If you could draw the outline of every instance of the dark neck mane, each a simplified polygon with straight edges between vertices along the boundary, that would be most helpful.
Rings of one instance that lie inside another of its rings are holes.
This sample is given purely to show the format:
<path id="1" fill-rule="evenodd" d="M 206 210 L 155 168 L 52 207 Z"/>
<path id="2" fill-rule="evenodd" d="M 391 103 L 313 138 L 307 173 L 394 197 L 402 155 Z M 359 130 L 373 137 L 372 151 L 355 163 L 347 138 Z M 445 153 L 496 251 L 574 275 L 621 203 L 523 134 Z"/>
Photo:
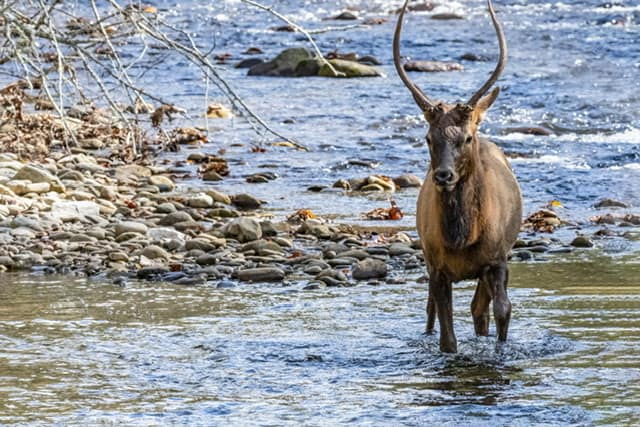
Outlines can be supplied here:
<path id="1" fill-rule="evenodd" d="M 462 249 L 474 243 L 475 239 L 474 233 L 480 213 L 480 195 L 481 187 L 472 176 L 460 181 L 451 192 L 440 192 L 441 214 L 441 225 L 445 246 L 450 249 Z"/>

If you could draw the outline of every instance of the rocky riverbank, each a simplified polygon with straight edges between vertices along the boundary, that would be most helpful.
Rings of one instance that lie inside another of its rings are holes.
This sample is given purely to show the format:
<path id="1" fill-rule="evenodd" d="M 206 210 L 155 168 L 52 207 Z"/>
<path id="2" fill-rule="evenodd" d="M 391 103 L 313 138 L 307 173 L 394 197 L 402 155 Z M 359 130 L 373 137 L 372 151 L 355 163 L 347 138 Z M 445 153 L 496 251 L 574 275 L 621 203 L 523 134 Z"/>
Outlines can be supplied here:
<path id="1" fill-rule="evenodd" d="M 272 221 L 261 209 L 261 201 L 248 194 L 226 195 L 205 183 L 199 188 L 185 189 L 168 166 L 149 166 L 130 164 L 98 157 L 85 152 L 76 154 L 52 153 L 45 162 L 21 162 L 15 154 L 0 154 L 0 266 L 3 271 L 24 271 L 105 277 L 119 283 L 132 279 L 163 281 L 184 285 L 211 284 L 220 287 L 234 286 L 236 282 L 300 282 L 313 289 L 329 286 L 343 286 L 362 281 L 369 283 L 403 283 L 408 272 L 422 274 L 423 265 L 419 242 L 412 230 L 404 231 L 387 225 L 367 227 L 334 224 L 306 215 L 292 215 L 288 220 Z M 594 246 L 594 239 L 612 236 L 602 231 L 565 242 L 542 232 L 562 225 L 560 219 L 549 210 L 530 218 L 525 232 L 513 252 L 513 259 L 525 261 L 540 260 L 551 255 Z M 614 227 L 638 224 L 638 217 L 606 214 L 597 219 Z M 634 239 L 633 228 L 626 227 L 627 239 Z M 606 203 L 604 208 L 618 209 Z"/>

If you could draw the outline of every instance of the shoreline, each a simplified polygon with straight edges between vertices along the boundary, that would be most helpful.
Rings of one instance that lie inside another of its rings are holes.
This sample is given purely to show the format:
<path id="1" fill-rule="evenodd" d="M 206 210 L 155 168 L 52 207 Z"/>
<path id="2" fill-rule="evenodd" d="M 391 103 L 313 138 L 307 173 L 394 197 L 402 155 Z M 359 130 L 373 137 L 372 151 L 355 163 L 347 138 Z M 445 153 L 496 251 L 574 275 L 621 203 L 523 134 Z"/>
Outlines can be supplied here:
<path id="1" fill-rule="evenodd" d="M 335 224 L 323 220 L 292 216 L 289 221 L 271 222 L 260 210 L 261 202 L 248 194 L 228 195 L 211 188 L 192 188 L 188 193 L 177 190 L 180 179 L 171 176 L 170 167 L 146 166 L 102 159 L 86 154 L 64 155 L 58 152 L 43 163 L 20 162 L 15 154 L 0 154 L 0 270 L 43 274 L 66 274 L 101 277 L 119 283 L 134 279 L 169 282 L 184 285 L 212 283 L 222 288 L 236 282 L 259 282 L 304 281 L 308 289 L 351 285 L 357 282 L 398 282 L 407 271 L 425 274 L 421 251 L 413 227 L 395 226 L 392 221 L 372 221 L 371 225 Z M 596 239 L 609 237 L 602 231 L 569 241 L 562 241 L 553 233 L 532 232 L 523 230 L 512 252 L 512 260 L 528 262 L 598 247 Z M 614 239 L 637 240 L 637 225 L 631 224 L 624 238 L 619 231 Z M 601 217 L 623 230 L 608 210 Z M 627 216 L 635 222 L 638 216 Z"/>

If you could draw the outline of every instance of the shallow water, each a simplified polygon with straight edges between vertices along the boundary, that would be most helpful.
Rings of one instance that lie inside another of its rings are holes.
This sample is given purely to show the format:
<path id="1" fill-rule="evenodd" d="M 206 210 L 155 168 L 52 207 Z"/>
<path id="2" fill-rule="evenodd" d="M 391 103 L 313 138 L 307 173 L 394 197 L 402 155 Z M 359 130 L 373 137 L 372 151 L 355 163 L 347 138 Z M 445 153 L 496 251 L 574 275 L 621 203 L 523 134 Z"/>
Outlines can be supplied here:
<path id="1" fill-rule="evenodd" d="M 499 353 L 495 348 L 495 337 L 475 339 L 468 308 L 473 291 L 471 282 L 455 285 L 455 325 L 460 345 L 457 356 L 440 354 L 435 336 L 423 336 L 425 285 L 417 284 L 411 275 L 405 285 L 362 286 L 301 292 L 301 284 L 269 285 L 244 285 L 231 289 L 132 283 L 125 287 L 65 277 L 5 277 L 0 288 L 0 423 L 27 425 L 49 424 L 66 425 L 300 425 L 333 425 L 350 422 L 360 425 L 422 425 L 433 422 L 454 425 L 629 425 L 640 423 L 640 269 L 638 264 L 597 259 L 540 264 L 513 264 L 510 295 L 515 307 L 508 343 Z"/>

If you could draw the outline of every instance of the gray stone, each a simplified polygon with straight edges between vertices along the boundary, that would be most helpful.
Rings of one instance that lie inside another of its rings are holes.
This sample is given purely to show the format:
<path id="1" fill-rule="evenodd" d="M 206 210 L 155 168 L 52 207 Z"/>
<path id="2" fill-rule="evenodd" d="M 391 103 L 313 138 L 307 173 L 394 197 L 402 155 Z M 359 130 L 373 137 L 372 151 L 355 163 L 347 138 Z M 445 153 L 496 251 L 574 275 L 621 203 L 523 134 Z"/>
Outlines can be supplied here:
<path id="1" fill-rule="evenodd" d="M 180 222 L 191 221 L 194 219 L 187 212 L 181 211 L 176 211 L 178 212 L 169 213 L 158 222 L 158 225 L 163 226 L 172 226 Z"/>
<path id="2" fill-rule="evenodd" d="M 223 232 L 226 237 L 234 238 L 242 243 L 260 239 L 262 236 L 262 232 L 259 221 L 253 218 L 241 217 L 233 220 L 223 228 Z"/>
<path id="3" fill-rule="evenodd" d="M 175 184 L 169 177 L 161 175 L 154 175 L 149 178 L 149 184 L 155 186 L 162 192 L 166 192 L 173 191 L 176 186 Z"/>
<path id="4" fill-rule="evenodd" d="M 208 208 L 212 206 L 214 201 L 212 197 L 206 194 L 202 193 L 198 193 L 189 197 L 186 202 L 188 206 L 196 208 Z"/>
<path id="5" fill-rule="evenodd" d="M 196 249 L 206 252 L 212 251 L 216 249 L 216 246 L 210 241 L 204 238 L 196 238 L 186 241 L 185 245 L 185 249 L 188 251 Z"/>
<path id="6" fill-rule="evenodd" d="M 328 61 L 338 73 L 341 73 L 340 77 L 354 78 L 357 77 L 377 77 L 382 76 L 382 73 L 375 67 L 357 62 L 340 59 L 332 59 Z M 328 77 L 335 77 L 329 66 L 325 63 L 321 68 L 318 73 L 319 76 Z"/>
<path id="7" fill-rule="evenodd" d="M 126 233 L 133 233 L 146 234 L 149 228 L 143 223 L 132 221 L 123 221 L 116 224 L 115 227 L 115 231 L 116 237 Z"/>
<path id="8" fill-rule="evenodd" d="M 404 64 L 404 68 L 406 71 L 429 72 L 438 72 L 457 71 L 461 71 L 465 68 L 460 64 L 455 62 L 433 61 L 411 61 Z"/>
<path id="9" fill-rule="evenodd" d="M 233 196 L 232 201 L 233 205 L 237 206 L 238 208 L 243 209 L 251 210 L 260 208 L 262 204 L 260 200 L 255 197 L 248 194 L 240 194 Z"/>
<path id="10" fill-rule="evenodd" d="M 248 75 L 253 76 L 291 77 L 295 77 L 298 64 L 303 61 L 314 58 L 314 54 L 310 51 L 304 48 L 290 48 L 284 50 L 275 58 L 273 60 L 258 64 L 255 65 L 248 70 Z"/>
<path id="11" fill-rule="evenodd" d="M 261 268 L 255 268 L 242 270 L 238 271 L 238 279 L 242 281 L 255 282 L 274 282 L 281 281 L 285 278 L 285 273 L 282 269 L 275 267 L 263 267 Z"/>
<path id="12" fill-rule="evenodd" d="M 371 258 L 367 258 L 358 262 L 353 268 L 352 275 L 355 280 L 365 280 L 382 278 L 386 277 L 387 273 L 387 267 L 386 263 L 380 260 L 375 259 Z"/>
<path id="13" fill-rule="evenodd" d="M 404 174 L 393 179 L 395 185 L 399 188 L 420 187 L 422 184 L 422 180 L 418 176 L 410 174 Z"/>
<path id="14" fill-rule="evenodd" d="M 593 241 L 589 238 L 585 236 L 578 236 L 571 241 L 571 246 L 575 247 L 584 248 L 589 248 L 594 246 L 594 245 Z"/>
<path id="15" fill-rule="evenodd" d="M 46 170 L 29 165 L 26 165 L 16 173 L 12 179 L 15 180 L 27 180 L 33 183 L 40 183 L 44 182 L 50 185 L 51 190 L 58 192 L 65 192 L 65 188 L 59 179 Z"/>
<path id="16" fill-rule="evenodd" d="M 154 245 L 149 245 L 142 250 L 142 255 L 150 259 L 169 259 L 170 255 L 162 248 L 158 246 Z"/>

